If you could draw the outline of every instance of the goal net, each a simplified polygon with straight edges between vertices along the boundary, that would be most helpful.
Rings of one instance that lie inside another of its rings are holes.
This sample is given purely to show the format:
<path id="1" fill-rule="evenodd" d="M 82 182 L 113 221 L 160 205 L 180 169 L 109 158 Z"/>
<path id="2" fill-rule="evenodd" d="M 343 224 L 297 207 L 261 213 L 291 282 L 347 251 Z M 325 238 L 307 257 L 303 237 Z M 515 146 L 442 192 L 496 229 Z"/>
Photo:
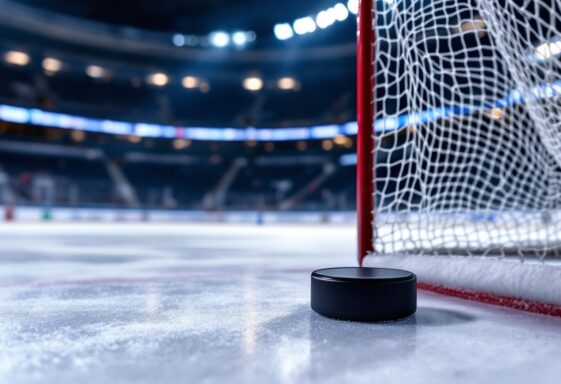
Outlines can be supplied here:
<path id="1" fill-rule="evenodd" d="M 360 16 L 372 22 L 373 36 L 361 36 L 363 49 L 372 49 L 371 100 L 359 100 L 365 107 L 371 102 L 374 119 L 374 154 L 370 160 L 374 168 L 374 196 L 370 197 L 373 212 L 372 249 L 378 255 L 468 255 L 518 256 L 528 259 L 554 259 L 561 254 L 561 60 L 561 2 L 554 0 L 376 0 L 368 11 L 363 0 Z"/>

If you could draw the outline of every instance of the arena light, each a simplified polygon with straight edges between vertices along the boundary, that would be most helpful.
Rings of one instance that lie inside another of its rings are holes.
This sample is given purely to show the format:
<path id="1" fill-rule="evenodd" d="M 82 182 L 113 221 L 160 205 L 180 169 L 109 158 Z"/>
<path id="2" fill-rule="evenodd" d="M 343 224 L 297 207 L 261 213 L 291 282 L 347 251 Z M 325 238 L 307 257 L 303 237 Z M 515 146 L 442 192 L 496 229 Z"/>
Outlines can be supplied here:
<path id="1" fill-rule="evenodd" d="M 193 89 L 198 88 L 202 84 L 201 83 L 200 79 L 194 76 L 184 76 L 182 80 L 182 86 L 187 89 Z"/>
<path id="2" fill-rule="evenodd" d="M 333 142 L 338 145 L 343 146 L 347 146 L 350 139 L 345 136 L 341 135 L 339 136 L 334 137 Z"/>
<path id="3" fill-rule="evenodd" d="M 352 153 L 354 154 L 346 154 L 341 156 L 339 160 L 340 165 L 345 166 L 352 166 L 357 164 L 357 158 L 356 154 Z"/>
<path id="4" fill-rule="evenodd" d="M 90 65 L 86 67 L 86 73 L 89 77 L 97 79 L 105 77 L 107 77 L 108 73 L 107 70 L 97 65 Z"/>
<path id="5" fill-rule="evenodd" d="M 346 136 L 342 135 L 338 136 L 336 136 L 333 140 L 334 143 L 340 146 L 342 146 L 349 149 L 353 147 L 353 143 L 354 143 L 352 139 Z"/>
<path id="6" fill-rule="evenodd" d="M 326 151 L 328 151 L 332 150 L 334 145 L 332 141 L 330 140 L 324 140 L 322 143 L 322 148 Z"/>
<path id="7" fill-rule="evenodd" d="M 216 31 L 218 32 L 214 32 L 209 35 L 209 40 L 211 44 L 212 45 L 216 47 L 221 48 L 228 46 L 230 43 L 230 36 L 228 33 L 221 31 Z"/>
<path id="8" fill-rule="evenodd" d="M 31 112 L 29 109 L 13 106 L 4 105 L 0 105 L 0 120 L 7 122 L 20 123 L 24 124 L 30 122 Z"/>
<path id="9" fill-rule="evenodd" d="M 336 20 L 341 22 L 347 19 L 349 15 L 349 12 L 347 8 L 344 4 L 341 3 L 337 3 L 332 9 L 331 7 L 332 12 L 334 15 Z"/>
<path id="10" fill-rule="evenodd" d="M 159 72 L 148 75 L 146 78 L 147 83 L 158 87 L 162 87 L 168 84 L 169 80 L 169 78 L 166 74 Z"/>
<path id="11" fill-rule="evenodd" d="M 244 79 L 243 84 L 244 89 L 249 90 L 247 91 L 255 92 L 260 91 L 263 87 L 264 83 L 262 79 L 259 77 L 255 76 L 251 76 Z"/>
<path id="12" fill-rule="evenodd" d="M 278 24 L 274 26 L 274 33 L 277 39 L 280 40 L 287 40 L 293 37 L 294 36 L 294 32 L 290 24 L 286 23 L 281 23 L 283 24 Z"/>
<path id="13" fill-rule="evenodd" d="M 246 34 L 246 38 L 248 43 L 250 43 L 254 42 L 257 38 L 257 34 L 253 31 L 247 31 Z"/>
<path id="14" fill-rule="evenodd" d="M 487 114 L 489 117 L 495 120 L 501 119 L 504 113 L 504 112 L 502 108 L 494 107 L 496 108 L 492 108 Z"/>
<path id="15" fill-rule="evenodd" d="M 248 31 L 239 30 L 231 33 L 231 34 L 225 31 L 215 31 L 205 36 L 178 33 L 171 35 L 171 41 L 175 46 L 180 47 L 188 46 L 192 47 L 199 46 L 206 47 L 210 46 L 222 48 L 231 45 L 241 48 L 255 41 L 257 37 L 255 32 L 250 30 Z"/>
<path id="16" fill-rule="evenodd" d="M 184 35 L 182 34 L 174 34 L 172 38 L 172 41 L 175 46 L 180 47 L 184 46 L 186 42 L 186 39 Z"/>
<path id="17" fill-rule="evenodd" d="M 550 58 L 559 56 L 561 53 L 561 41 L 552 41 L 554 42 L 549 42 L 541 44 L 535 48 L 535 54 L 537 59 L 542 61 L 550 59 Z"/>
<path id="18" fill-rule="evenodd" d="M 317 15 L 316 19 L 316 23 L 319 28 L 324 29 L 332 25 L 336 20 L 334 12 L 330 10 L 326 10 L 322 11 Z"/>
<path id="19" fill-rule="evenodd" d="M 300 151 L 305 151 L 308 147 L 308 145 L 306 141 L 298 141 L 296 145 L 297 149 Z"/>
<path id="20" fill-rule="evenodd" d="M 30 57 L 27 53 L 20 51 L 9 51 L 5 53 L 4 58 L 5 62 L 12 65 L 20 66 L 24 66 L 28 65 L 30 61 Z"/>
<path id="21" fill-rule="evenodd" d="M 354 14 L 354 15 L 358 14 L 358 10 L 359 2 L 358 0 L 349 0 L 347 3 L 347 7 L 350 13 Z"/>
<path id="22" fill-rule="evenodd" d="M 249 39 L 248 33 L 246 32 L 241 32 L 240 31 L 232 33 L 232 42 L 235 46 L 242 47 L 248 43 Z"/>
<path id="23" fill-rule="evenodd" d="M 471 19 L 468 19 L 460 21 L 459 25 L 453 26 L 452 30 L 456 33 L 461 33 L 465 34 L 468 33 L 472 33 L 476 34 L 480 37 L 484 37 L 487 33 L 486 31 L 487 27 L 485 22 L 480 16 L 476 16 Z"/>
<path id="24" fill-rule="evenodd" d="M 314 17 L 307 16 L 295 20 L 292 25 L 287 23 L 281 24 L 276 24 L 274 28 L 274 32 L 277 39 L 282 40 L 286 40 L 292 38 L 295 32 L 298 35 L 303 35 L 315 32 L 318 29 L 325 29 L 333 25 L 337 22 L 342 22 L 348 19 L 350 10 L 356 14 L 358 10 L 358 0 L 350 1 L 346 7 L 344 3 L 337 3 L 332 7 L 322 10 Z M 393 0 L 383 0 L 387 2 L 393 2 Z"/>
<path id="25" fill-rule="evenodd" d="M 277 82 L 277 87 L 282 90 L 288 91 L 291 90 L 295 90 L 299 88 L 299 84 L 297 80 L 292 77 L 286 77 L 280 78 Z"/>
<path id="26" fill-rule="evenodd" d="M 186 139 L 176 139 L 173 141 L 173 145 L 174 149 L 178 150 L 182 150 L 187 148 L 191 145 L 191 141 Z"/>
<path id="27" fill-rule="evenodd" d="M 299 35 L 303 35 L 305 34 L 314 32 L 317 28 L 316 24 L 313 19 L 312 17 L 304 17 L 294 21 L 293 26 L 294 32 Z"/>
<path id="28" fill-rule="evenodd" d="M 86 133 L 84 131 L 78 130 L 73 130 L 70 134 L 71 137 L 73 141 L 80 142 L 84 141 L 86 137 Z"/>
<path id="29" fill-rule="evenodd" d="M 49 74 L 53 74 L 61 70 L 62 66 L 62 65 L 61 61 L 54 58 L 46 57 L 42 62 L 42 66 L 45 72 Z"/>

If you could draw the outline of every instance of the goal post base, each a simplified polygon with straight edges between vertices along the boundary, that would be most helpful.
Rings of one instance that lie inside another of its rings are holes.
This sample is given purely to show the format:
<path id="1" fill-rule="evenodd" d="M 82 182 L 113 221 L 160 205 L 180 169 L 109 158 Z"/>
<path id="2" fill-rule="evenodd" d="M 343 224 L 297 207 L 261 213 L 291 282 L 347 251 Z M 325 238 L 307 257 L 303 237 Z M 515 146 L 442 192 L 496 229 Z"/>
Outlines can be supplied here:
<path id="1" fill-rule="evenodd" d="M 383 268 L 365 268 L 349 267 L 324 269 L 313 272 L 311 276 L 311 305 L 313 310 L 322 315 L 333 319 L 370 322 L 396 320 L 407 317 L 415 313 L 417 304 L 416 279 L 415 274 L 404 270 Z"/>
<path id="2" fill-rule="evenodd" d="M 521 262 L 518 258 L 512 258 L 485 256 L 399 255 L 384 255 L 374 256 L 365 257 L 364 266 L 376 266 L 388 268 L 403 268 L 413 270 L 417 276 L 419 289 L 445 295 L 529 312 L 561 317 L 561 265 L 554 262 L 550 263 L 537 260 Z"/>

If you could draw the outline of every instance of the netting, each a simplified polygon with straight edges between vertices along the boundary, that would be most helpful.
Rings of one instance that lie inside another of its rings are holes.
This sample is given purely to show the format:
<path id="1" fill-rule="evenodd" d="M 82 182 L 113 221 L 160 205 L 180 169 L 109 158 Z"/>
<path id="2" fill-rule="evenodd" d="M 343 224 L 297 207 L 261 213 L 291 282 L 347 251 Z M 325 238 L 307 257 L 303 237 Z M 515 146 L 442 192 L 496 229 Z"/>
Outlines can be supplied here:
<path id="1" fill-rule="evenodd" d="M 561 254 L 561 64 L 561 2 L 554 0 L 394 0 L 376 1 L 375 21 L 375 175 L 375 215 L 374 246 L 378 253 L 399 253 L 525 255 L 540 257 Z"/>

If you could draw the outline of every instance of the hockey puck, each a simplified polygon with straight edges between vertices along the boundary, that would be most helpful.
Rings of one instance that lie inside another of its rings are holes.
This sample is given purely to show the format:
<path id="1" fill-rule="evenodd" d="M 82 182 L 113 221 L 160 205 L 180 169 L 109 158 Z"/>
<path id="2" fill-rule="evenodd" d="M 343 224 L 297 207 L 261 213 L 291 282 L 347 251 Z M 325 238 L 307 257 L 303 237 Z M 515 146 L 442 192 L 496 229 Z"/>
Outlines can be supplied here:
<path id="1" fill-rule="evenodd" d="M 363 321 L 387 321 L 400 319 L 414 314 L 416 310 L 417 298 L 415 274 L 402 270 L 381 268 L 350 267 L 346 268 L 334 268 L 318 270 L 311 274 L 311 306 L 314 311 L 326 317 L 342 320 Z"/>

